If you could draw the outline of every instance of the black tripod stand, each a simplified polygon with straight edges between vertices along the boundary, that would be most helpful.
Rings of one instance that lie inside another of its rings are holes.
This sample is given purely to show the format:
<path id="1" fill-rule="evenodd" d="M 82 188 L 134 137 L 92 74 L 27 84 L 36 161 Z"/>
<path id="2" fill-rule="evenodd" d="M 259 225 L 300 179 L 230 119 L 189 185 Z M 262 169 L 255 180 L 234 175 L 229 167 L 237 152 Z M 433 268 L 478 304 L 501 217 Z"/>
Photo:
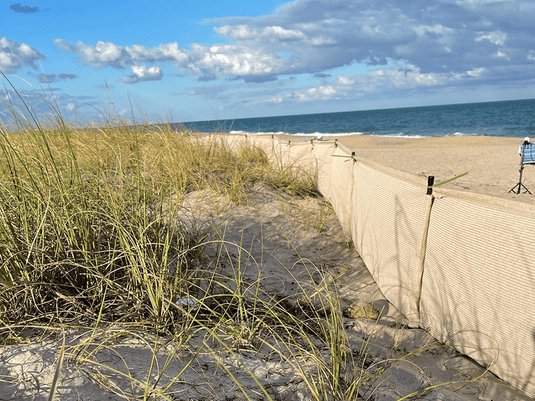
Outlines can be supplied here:
<path id="1" fill-rule="evenodd" d="M 533 164 L 535 160 L 532 160 L 534 155 L 533 153 L 535 148 L 533 143 L 524 143 L 522 146 L 520 167 L 519 171 L 520 175 L 519 177 L 519 181 L 514 187 L 510 189 L 509 193 L 513 192 L 519 195 L 522 188 L 526 191 L 522 192 L 532 194 L 524 185 L 522 182 L 522 178 L 524 167 L 525 162 Z"/>

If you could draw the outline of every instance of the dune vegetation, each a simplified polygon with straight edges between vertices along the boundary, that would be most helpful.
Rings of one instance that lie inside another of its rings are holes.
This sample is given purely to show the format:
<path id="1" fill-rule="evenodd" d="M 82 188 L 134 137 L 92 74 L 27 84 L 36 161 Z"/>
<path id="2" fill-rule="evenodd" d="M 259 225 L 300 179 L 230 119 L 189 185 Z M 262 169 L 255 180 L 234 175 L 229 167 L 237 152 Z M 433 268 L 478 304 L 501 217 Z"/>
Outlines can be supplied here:
<path id="1" fill-rule="evenodd" d="M 54 103 L 50 105 L 51 114 L 41 123 L 29 106 L 22 113 L 11 104 L 10 128 L 2 127 L 0 139 L 0 337 L 3 343 L 25 342 L 30 337 L 75 330 L 92 332 L 91 346 L 77 346 L 69 355 L 79 364 L 87 362 L 94 351 L 96 338 L 106 343 L 101 334 L 113 326 L 114 338 L 150 336 L 156 348 L 159 338 L 173 339 L 177 350 L 187 346 L 192 338 L 200 336 L 203 340 L 200 346 L 190 345 L 194 358 L 202 349 L 218 361 L 217 348 L 234 354 L 241 344 L 278 353 L 279 358 L 292 361 L 315 400 L 346 398 L 356 395 L 363 376 L 362 361 L 347 363 L 354 357 L 344 343 L 340 306 L 328 280 L 315 289 L 323 294 L 318 301 L 301 299 L 299 303 L 264 291 L 261 276 L 251 282 L 240 275 L 241 257 L 234 258 L 224 237 L 215 227 L 199 227 L 180 218 L 182 200 L 191 192 L 208 190 L 234 204 L 248 203 L 248 188 L 260 183 L 273 190 L 302 197 L 319 195 L 313 175 L 271 161 L 263 151 L 249 143 L 231 148 L 217 135 L 203 136 L 175 130 L 171 125 L 132 124 L 109 117 L 96 128 L 78 128 L 66 124 Z M 151 384 L 150 372 L 141 386 L 144 399 L 171 399 L 167 393 L 181 379 L 179 374 L 163 388 Z M 276 399 L 276 392 L 267 389 L 249 372 L 258 385 L 257 393 L 268 399 Z M 229 276 L 212 267 L 231 264 L 236 274 Z M 243 256 L 248 252 L 241 244 L 231 244 Z M 209 246 L 215 250 L 208 264 L 205 248 Z M 236 381 L 246 399 L 253 397 Z M 233 377 L 228 368 L 218 362 L 226 375 Z M 57 377 L 50 391 L 52 397 L 57 386 Z M 153 359 L 146 368 L 151 371 Z"/>

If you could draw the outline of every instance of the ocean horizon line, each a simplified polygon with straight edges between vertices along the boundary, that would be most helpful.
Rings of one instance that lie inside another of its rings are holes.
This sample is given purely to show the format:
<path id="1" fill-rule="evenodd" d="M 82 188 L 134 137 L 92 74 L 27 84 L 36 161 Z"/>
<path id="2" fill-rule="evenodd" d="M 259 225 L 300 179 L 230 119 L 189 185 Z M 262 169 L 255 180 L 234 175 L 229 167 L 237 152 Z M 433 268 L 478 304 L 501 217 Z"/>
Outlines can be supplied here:
<path id="1" fill-rule="evenodd" d="M 214 120 L 173 124 L 176 126 L 199 132 L 214 132 L 258 134 L 278 134 L 316 136 L 370 135 L 414 138 L 434 136 L 464 135 L 469 136 L 494 136 L 517 137 L 534 136 L 535 117 L 532 112 L 535 108 L 535 99 L 522 100 L 482 102 L 434 106 L 427 106 L 381 109 L 362 111 L 306 114 L 271 117 L 264 117 L 227 120 Z"/>

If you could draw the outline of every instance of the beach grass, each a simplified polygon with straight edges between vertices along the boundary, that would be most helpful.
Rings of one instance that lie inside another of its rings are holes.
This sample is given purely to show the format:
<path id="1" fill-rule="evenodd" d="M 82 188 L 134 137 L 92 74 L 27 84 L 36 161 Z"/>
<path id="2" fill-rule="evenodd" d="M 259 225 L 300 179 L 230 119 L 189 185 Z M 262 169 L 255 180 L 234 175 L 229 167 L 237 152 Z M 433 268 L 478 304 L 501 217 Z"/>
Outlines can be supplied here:
<path id="1" fill-rule="evenodd" d="M 181 201 L 188 192 L 208 189 L 236 204 L 248 202 L 247 189 L 259 181 L 271 188 L 301 196 L 318 195 L 314 177 L 270 161 L 264 152 L 249 143 L 231 149 L 219 136 L 201 137 L 187 132 L 177 132 L 169 125 L 157 126 L 146 124 L 140 127 L 109 118 L 97 128 L 83 129 L 68 126 L 52 103 L 50 116 L 42 124 L 30 108 L 16 111 L 12 103 L 11 130 L 3 127 L 0 138 L 0 270 L 1 338 L 4 343 L 18 342 L 31 330 L 86 329 L 93 333 L 83 346 L 69 352 L 81 365 L 91 360 L 96 339 L 100 338 L 97 348 L 106 346 L 100 332 L 113 324 L 131 336 L 141 332 L 187 340 L 200 330 L 231 351 L 238 344 L 262 341 L 259 333 L 271 332 L 288 350 L 304 357 L 304 350 L 311 347 L 307 325 L 286 308 L 287 302 L 263 291 L 260 276 L 254 285 L 244 283 L 239 263 L 233 267 L 234 277 L 221 276 L 217 271 L 203 268 L 205 247 L 210 245 L 218 247 L 217 258 L 234 264 L 224 237 L 208 241 L 214 232 L 193 229 L 179 219 Z M 147 383 L 143 394 L 165 396 Z M 322 391 L 310 377 L 307 382 L 319 398 Z M 310 319 L 322 320 L 319 314 Z M 244 249 L 238 246 L 240 256 Z"/>
<path id="2" fill-rule="evenodd" d="M 310 176 L 301 181 L 279 166 L 273 167 L 261 150 L 247 144 L 231 151 L 217 135 L 204 141 L 186 132 L 177 133 L 167 128 L 144 132 L 124 126 L 104 127 L 94 131 L 75 130 L 65 127 L 31 127 L 16 133 L 3 132 L 1 138 L 1 249 L 0 290 L 2 329 L 0 333 L 4 342 L 17 341 L 27 329 L 87 328 L 95 333 L 84 346 L 71 352 L 80 364 L 88 363 L 95 348 L 102 348 L 106 341 L 97 333 L 112 325 L 121 325 L 129 335 L 145 331 L 161 335 L 187 340 L 203 329 L 208 344 L 210 339 L 231 352 L 244 346 L 263 345 L 289 359 L 301 360 L 296 365 L 317 400 L 339 391 L 336 379 L 342 362 L 339 307 L 335 297 L 322 298 L 320 306 L 296 306 L 262 290 L 262 277 L 249 284 L 241 275 L 241 262 L 247 251 L 239 244 L 228 244 L 224 237 L 208 240 L 215 233 L 192 230 L 179 220 L 180 201 L 188 192 L 209 189 L 237 204 L 247 202 L 247 188 L 260 181 L 272 188 L 297 194 L 317 194 Z M 201 267 L 204 258 L 202 250 L 208 245 L 217 247 L 217 260 L 209 265 L 230 264 L 234 273 L 231 277 Z M 311 335 L 339 354 L 326 360 Z M 146 382 L 144 391 L 147 396 L 165 396 Z M 321 211 L 317 225 L 319 232 L 324 224 Z M 230 247 L 236 248 L 237 262 L 231 256 Z M 317 288 L 316 293 L 324 293 L 328 288 Z"/>

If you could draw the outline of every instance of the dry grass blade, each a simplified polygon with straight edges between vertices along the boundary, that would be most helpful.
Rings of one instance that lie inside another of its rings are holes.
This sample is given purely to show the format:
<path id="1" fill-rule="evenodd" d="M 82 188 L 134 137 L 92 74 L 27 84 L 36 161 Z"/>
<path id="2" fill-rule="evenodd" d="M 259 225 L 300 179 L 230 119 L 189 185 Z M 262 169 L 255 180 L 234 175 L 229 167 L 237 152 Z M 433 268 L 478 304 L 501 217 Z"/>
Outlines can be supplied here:
<path id="1" fill-rule="evenodd" d="M 65 353 L 65 333 L 63 330 L 63 340 L 57 360 L 57 364 L 53 380 L 52 381 L 50 392 L 48 397 L 48 401 L 53 401 L 55 398 L 59 382 L 60 375 L 62 370 Z"/>

